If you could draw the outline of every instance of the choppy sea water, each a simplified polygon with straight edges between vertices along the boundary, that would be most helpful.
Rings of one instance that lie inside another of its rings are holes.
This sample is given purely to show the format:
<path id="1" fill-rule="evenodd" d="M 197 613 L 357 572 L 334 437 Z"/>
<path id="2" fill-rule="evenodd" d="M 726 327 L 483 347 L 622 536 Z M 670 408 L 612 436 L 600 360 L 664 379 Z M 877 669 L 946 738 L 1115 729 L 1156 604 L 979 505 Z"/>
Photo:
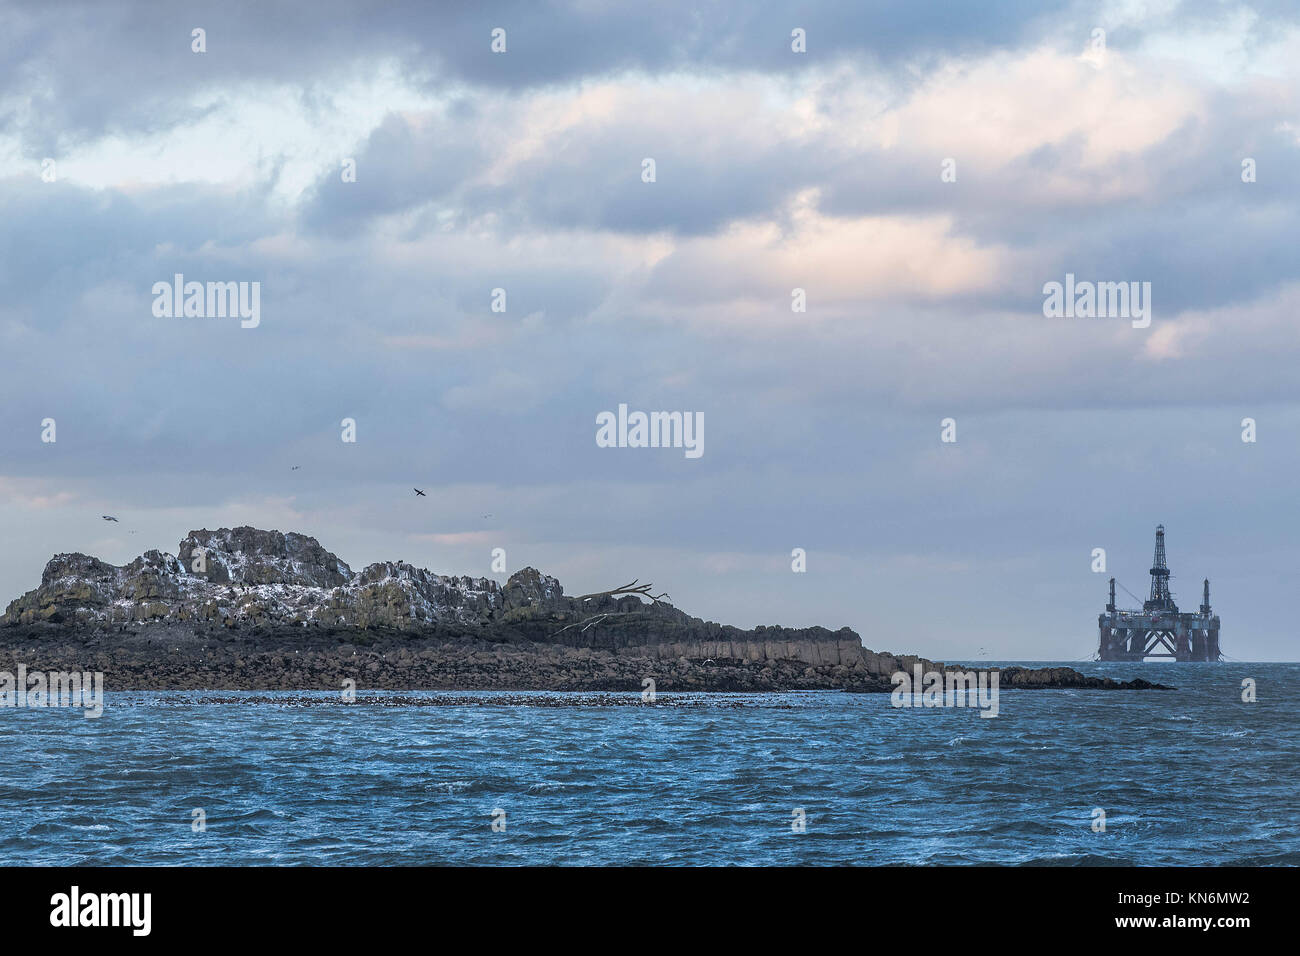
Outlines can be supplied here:
<path id="1" fill-rule="evenodd" d="M 344 705 L 332 694 L 206 692 L 109 694 L 102 719 L 84 719 L 80 711 L 0 709 L 0 852 L 9 863 L 116 865 L 139 864 L 971 864 L 1300 865 L 1300 713 L 1300 663 L 1218 665 L 1073 664 L 1087 673 L 1174 683 L 1177 691 L 1004 691 L 996 719 L 965 708 L 895 709 L 885 694 L 799 693 L 754 695 L 664 694 L 648 706 L 635 694 L 360 693 L 388 701 Z M 1257 703 L 1240 700 L 1245 677 L 1257 681 Z M 627 706 L 592 706 L 601 696 L 622 697 Z M 1094 832 L 1094 808 L 1105 810 L 1105 832 Z M 206 829 L 195 833 L 193 810 L 203 809 Z"/>

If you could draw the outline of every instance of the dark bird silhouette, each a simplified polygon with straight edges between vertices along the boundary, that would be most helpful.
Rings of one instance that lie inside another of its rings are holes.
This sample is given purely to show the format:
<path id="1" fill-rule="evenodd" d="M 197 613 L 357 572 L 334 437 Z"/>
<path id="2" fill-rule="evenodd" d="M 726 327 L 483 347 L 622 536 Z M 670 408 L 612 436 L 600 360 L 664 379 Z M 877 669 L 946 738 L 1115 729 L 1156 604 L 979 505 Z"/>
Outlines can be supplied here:
<path id="1" fill-rule="evenodd" d="M 417 496 L 426 496 L 425 492 L 415 487 L 414 491 Z"/>
<path id="2" fill-rule="evenodd" d="M 489 519 L 493 517 L 493 515 L 491 514 L 484 514 L 482 517 L 485 519 Z"/>
<path id="3" fill-rule="evenodd" d="M 302 466 L 296 465 L 291 467 L 291 470 L 299 470 Z"/>
<path id="4" fill-rule="evenodd" d="M 115 517 L 106 515 L 102 515 L 103 520 L 113 522 L 118 522 L 118 519 Z"/>

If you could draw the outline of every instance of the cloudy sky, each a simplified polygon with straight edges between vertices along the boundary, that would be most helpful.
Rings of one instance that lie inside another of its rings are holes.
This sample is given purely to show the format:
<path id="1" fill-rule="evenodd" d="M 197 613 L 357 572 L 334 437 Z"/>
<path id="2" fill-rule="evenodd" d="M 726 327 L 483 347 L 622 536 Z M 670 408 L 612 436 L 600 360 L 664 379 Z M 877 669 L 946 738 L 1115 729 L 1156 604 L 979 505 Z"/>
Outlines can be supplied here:
<path id="1" fill-rule="evenodd" d="M 398 557 L 446 573 L 489 574 L 492 548 L 558 576 L 571 594 L 649 579 L 689 612 L 724 623 L 853 626 L 869 646 L 953 658 L 1084 659 L 1092 653 L 1108 575 L 1092 572 L 1092 549 L 1106 548 L 1109 573 L 1144 598 L 1155 524 L 1166 524 L 1175 598 L 1190 609 L 1207 574 L 1231 657 L 1295 660 L 1300 473 L 1300 8 L 1292 2 L 1022 0 L 991 5 L 923 2 L 434 4 L 6 3 L 0 6 L 0 605 L 35 585 L 51 553 L 81 550 L 120 564 L 151 547 L 173 552 L 188 529 L 244 524 L 310 533 L 354 566 Z M 596 415 L 618 407 L 703 413 L 705 452 L 596 446 Z M 261 320 L 155 317 L 152 286 L 179 273 L 189 280 L 261 283 Z M 1070 273 L 1081 280 L 1150 282 L 1152 319 L 1044 317 L 1043 286 Z M 792 549 L 806 549 L 807 573 L 791 571 Z M 943 418 L 956 420 L 956 442 L 940 441 Z M 356 443 L 341 441 L 342 419 L 356 420 Z M 1242 442 L 1242 419 L 1256 420 L 1257 442 Z M 805 289 L 807 311 L 792 311 L 792 289 Z"/>

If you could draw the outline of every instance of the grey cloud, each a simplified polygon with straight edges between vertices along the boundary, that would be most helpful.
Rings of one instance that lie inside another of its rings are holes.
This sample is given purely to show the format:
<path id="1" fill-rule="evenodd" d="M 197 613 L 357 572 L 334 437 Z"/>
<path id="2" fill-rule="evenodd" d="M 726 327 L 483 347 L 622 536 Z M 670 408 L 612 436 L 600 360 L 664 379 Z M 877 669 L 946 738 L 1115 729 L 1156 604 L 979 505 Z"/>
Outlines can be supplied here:
<path id="1" fill-rule="evenodd" d="M 427 117 L 427 126 L 416 129 L 402 116 L 391 114 L 369 136 L 356 157 L 356 181 L 344 182 L 341 165 L 326 172 L 318 181 L 306 203 L 303 219 L 305 226 L 337 235 L 363 228 L 370 219 L 392 213 L 408 211 L 452 196 L 457 185 L 484 165 L 488 158 L 481 144 L 466 134 L 473 117 L 460 117 L 458 122 L 446 117 Z"/>
<path id="2" fill-rule="evenodd" d="M 1069 3 L 1020 0 L 987 8 L 902 0 L 862 5 L 812 1 L 793 11 L 779 3 L 748 5 L 684 2 L 617 5 L 597 10 L 582 3 L 401 3 L 361 7 L 342 0 L 271 8 L 249 0 L 224 3 L 68 3 L 53 20 L 50 6 L 35 1 L 10 4 L 0 31 L 0 81 L 30 98 L 31 117 L 22 134 L 31 156 L 113 129 L 139 131 L 173 125 L 193 115 L 188 96 L 226 84 L 291 82 L 309 88 L 318 77 L 363 69 L 378 58 L 396 57 L 408 73 L 440 87 L 459 83 L 517 90 L 627 70 L 801 70 L 808 60 L 789 53 L 790 29 L 805 27 L 817 57 L 868 57 L 888 62 L 912 56 L 1014 45 L 1035 32 L 1038 24 L 1069 9 Z M 499 26 L 508 30 L 508 53 L 494 56 L 489 52 L 490 30 Z M 198 56 L 190 51 L 190 31 L 197 26 L 207 30 L 208 53 Z"/>

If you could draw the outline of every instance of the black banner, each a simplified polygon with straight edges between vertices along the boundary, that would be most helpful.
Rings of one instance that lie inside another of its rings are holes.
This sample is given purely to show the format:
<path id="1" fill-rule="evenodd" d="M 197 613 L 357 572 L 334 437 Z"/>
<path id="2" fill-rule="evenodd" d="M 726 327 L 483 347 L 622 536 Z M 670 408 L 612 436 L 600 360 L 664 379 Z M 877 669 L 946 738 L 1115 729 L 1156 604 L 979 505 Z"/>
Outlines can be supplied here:
<path id="1" fill-rule="evenodd" d="M 375 942 L 375 932 L 425 934 L 439 926 L 473 931 L 476 914 L 482 917 L 481 931 L 495 942 L 512 933 L 616 944 L 650 937 L 662 943 L 691 925 L 690 934 L 737 940 L 783 930 L 814 934 L 816 926 L 864 929 L 873 938 L 907 938 L 920 945 L 994 936 L 1005 938 L 1047 932 L 1070 938 L 1187 936 L 1195 933 L 1227 944 L 1262 926 L 1283 927 L 1277 913 L 1295 874 L 1285 869 L 975 868 L 676 869 L 624 869 L 242 868 L 6 869 L 0 873 L 7 913 L 6 940 L 76 936 L 77 941 L 196 941 Z"/>

